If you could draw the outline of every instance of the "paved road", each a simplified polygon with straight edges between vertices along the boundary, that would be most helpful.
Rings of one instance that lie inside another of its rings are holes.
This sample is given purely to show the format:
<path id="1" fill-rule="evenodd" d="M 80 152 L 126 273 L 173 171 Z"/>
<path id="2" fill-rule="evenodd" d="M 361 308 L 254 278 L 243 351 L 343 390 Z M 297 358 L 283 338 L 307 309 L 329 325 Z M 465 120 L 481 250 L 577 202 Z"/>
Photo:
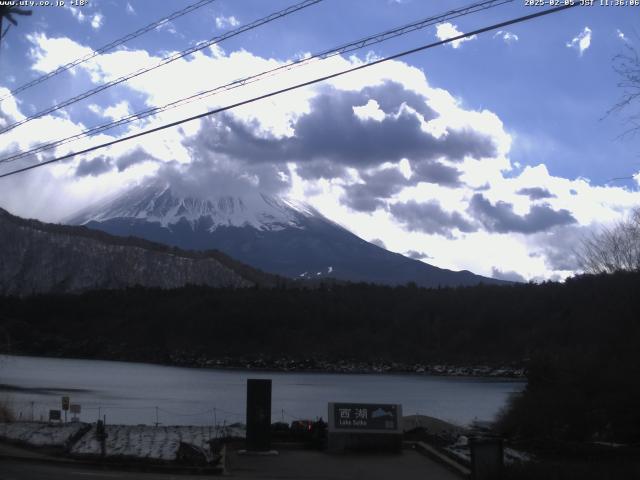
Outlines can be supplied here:
<path id="1" fill-rule="evenodd" d="M 328 455 L 320 452 L 299 450 L 285 451 L 274 457 L 241 456 L 231 452 L 229 459 L 231 469 L 230 476 L 239 479 L 253 479 L 348 480 L 386 480 L 395 478 L 405 480 L 460 480 L 460 477 L 415 451 L 406 450 L 400 455 Z M 191 480 L 213 477 L 205 475 L 191 475 L 116 471 L 97 467 L 88 467 L 72 465 L 61 465 L 21 460 L 0 459 L 0 480 Z"/>
<path id="2" fill-rule="evenodd" d="M 123 472 L 98 468 L 90 468 L 82 466 L 64 466 L 45 463 L 37 463 L 26 461 L 8 460 L 0 459 L 0 480 L 116 480 L 199 480 L 212 477 L 190 475 L 147 473 L 133 471 L 129 472 Z"/>
<path id="3" fill-rule="evenodd" d="M 391 479 L 414 480 L 460 480 L 460 477 L 414 450 L 404 450 L 402 454 L 329 455 L 318 451 L 296 450 L 284 450 L 276 457 L 250 456 L 240 456 L 233 452 L 229 453 L 229 464 L 231 475 L 237 478 L 252 479 L 349 480 L 387 480 Z"/>

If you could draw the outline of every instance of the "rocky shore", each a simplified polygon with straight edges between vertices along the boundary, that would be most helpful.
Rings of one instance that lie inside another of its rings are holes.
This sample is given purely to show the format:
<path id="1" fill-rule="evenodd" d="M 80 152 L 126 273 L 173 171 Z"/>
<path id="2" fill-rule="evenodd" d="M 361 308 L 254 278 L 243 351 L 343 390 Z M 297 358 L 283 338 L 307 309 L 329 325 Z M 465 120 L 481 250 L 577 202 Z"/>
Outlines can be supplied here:
<path id="1" fill-rule="evenodd" d="M 526 369 L 523 362 L 501 365 L 479 364 L 464 365 L 447 363 L 410 363 L 391 361 L 380 359 L 366 362 L 353 359 L 333 360 L 314 358 L 299 358 L 255 356 L 248 357 L 236 356 L 224 356 L 216 357 L 186 352 L 174 352 L 168 355 L 154 352 L 134 352 L 113 346 L 110 351 L 99 354 L 90 354 L 85 350 L 72 349 L 68 350 L 32 349 L 25 351 L 5 351 L 0 347 L 0 354 L 39 356 L 59 358 L 74 358 L 92 360 L 100 360 L 147 363 L 181 367 L 283 372 L 304 372 L 358 374 L 374 374 L 389 373 L 460 377 L 510 378 L 522 380 L 526 378 Z"/>
<path id="2" fill-rule="evenodd" d="M 212 358 L 201 356 L 191 356 L 187 354 L 172 354 L 169 359 L 169 363 L 176 366 L 199 368 L 208 368 L 254 370 L 285 372 L 353 373 L 358 374 L 393 373 L 405 373 L 444 376 L 461 376 L 507 378 L 521 379 L 525 377 L 526 369 L 520 365 L 493 366 L 489 365 L 465 365 L 409 363 L 381 361 L 366 362 L 351 360 L 332 361 L 312 358 L 301 359 L 279 358 L 234 358 L 230 357 Z"/>

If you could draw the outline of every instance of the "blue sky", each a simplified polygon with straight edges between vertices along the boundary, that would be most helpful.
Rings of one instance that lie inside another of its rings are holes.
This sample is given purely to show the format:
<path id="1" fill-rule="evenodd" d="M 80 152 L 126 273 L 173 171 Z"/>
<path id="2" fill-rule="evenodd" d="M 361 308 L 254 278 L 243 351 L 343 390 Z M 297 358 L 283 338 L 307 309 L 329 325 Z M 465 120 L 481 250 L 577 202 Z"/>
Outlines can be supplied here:
<path id="1" fill-rule="evenodd" d="M 566 246 L 600 225 L 615 222 L 639 202 L 637 178 L 612 182 L 613 177 L 634 176 L 640 169 L 640 138 L 617 139 L 624 128 L 624 115 L 605 115 L 622 95 L 611 60 L 628 46 L 640 45 L 638 7 L 581 7 L 486 34 L 455 46 L 445 45 L 409 56 L 383 68 L 244 109 L 216 121 L 188 126 L 142 148 L 151 161 L 134 161 L 130 146 L 16 178 L 11 196 L 2 205 L 17 213 L 55 221 L 177 159 L 183 169 L 213 154 L 212 164 L 257 178 L 257 187 L 303 199 L 368 240 L 378 239 L 389 248 L 439 266 L 513 278 L 562 278 L 578 269 Z M 166 101 L 238 76 L 467 4 L 462 1 L 325 0 L 318 4 L 239 36 L 174 65 L 167 77 L 155 76 L 122 84 L 37 122 L 32 122 L 0 137 L 0 153 L 12 151 Z M 0 87 L 15 88 L 55 67 L 194 2 L 186 1 L 96 0 L 83 7 L 35 7 L 33 17 L 18 17 L 20 25 L 8 32 L 0 53 Z M 63 74 L 0 104 L 1 121 L 31 114 L 149 62 L 293 4 L 277 0 L 219 0 L 127 43 L 126 48 Z M 374 56 L 382 57 L 435 40 L 449 30 L 464 32 L 539 10 L 518 1 L 400 37 L 292 78 L 306 78 Z M 313 141 L 335 135 L 319 120 L 330 115 L 353 135 L 374 132 L 381 151 L 405 134 L 419 116 L 424 132 L 442 140 L 441 131 L 450 132 L 448 144 L 416 139 L 415 150 L 402 143 L 375 162 L 360 157 L 377 153 L 337 142 L 332 149 L 320 148 Z M 245 150 L 229 136 L 219 136 L 219 147 L 210 153 L 201 138 L 208 128 L 213 136 L 225 127 L 267 146 L 266 150 Z M 223 98 L 151 119 L 147 125 L 223 103 Z M 114 138 L 141 127 L 132 125 L 110 133 Z M 417 115 L 414 110 L 425 103 L 434 114 Z M 183 145 L 190 145 L 190 154 L 179 160 Z M 473 253 L 480 249 L 491 249 L 484 259 Z M 484 138 L 496 148 L 482 151 Z M 283 87 L 290 77 L 268 84 Z M 416 94 L 423 98 L 422 104 L 409 101 Z M 283 183 L 269 177 L 276 170 Z M 39 198 L 24 192 L 38 192 Z"/>

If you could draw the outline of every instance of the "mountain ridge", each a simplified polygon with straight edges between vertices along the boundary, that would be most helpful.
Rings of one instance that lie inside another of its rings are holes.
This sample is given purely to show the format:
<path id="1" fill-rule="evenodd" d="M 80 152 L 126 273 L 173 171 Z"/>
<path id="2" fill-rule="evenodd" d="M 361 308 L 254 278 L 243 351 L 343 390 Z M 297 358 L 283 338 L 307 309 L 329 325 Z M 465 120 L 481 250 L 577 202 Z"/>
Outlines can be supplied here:
<path id="1" fill-rule="evenodd" d="M 53 292 L 64 293 L 103 288 L 122 288 L 137 286 L 176 288 L 190 284 L 205 285 L 215 287 L 249 287 L 255 285 L 276 285 L 278 278 L 242 264 L 222 253 L 212 250 L 197 252 L 191 252 L 133 237 L 121 237 L 84 227 L 45 223 L 36 220 L 19 218 L 0 208 L 0 235 L 6 247 L 0 252 L 0 295 L 24 295 Z"/>
<path id="2" fill-rule="evenodd" d="M 84 210 L 67 221 L 118 235 L 131 235 L 189 250 L 203 250 L 215 248 L 240 261 L 266 272 L 290 278 L 335 278 L 339 280 L 394 285 L 412 282 L 425 287 L 454 286 L 467 286 L 482 283 L 509 284 L 503 281 L 477 275 L 465 270 L 457 272 L 436 267 L 381 248 L 364 240 L 309 206 L 254 192 L 247 196 L 226 196 L 198 198 L 177 195 L 167 183 L 155 182 L 136 187 L 114 198 Z M 239 215 L 237 210 L 245 208 Z"/>

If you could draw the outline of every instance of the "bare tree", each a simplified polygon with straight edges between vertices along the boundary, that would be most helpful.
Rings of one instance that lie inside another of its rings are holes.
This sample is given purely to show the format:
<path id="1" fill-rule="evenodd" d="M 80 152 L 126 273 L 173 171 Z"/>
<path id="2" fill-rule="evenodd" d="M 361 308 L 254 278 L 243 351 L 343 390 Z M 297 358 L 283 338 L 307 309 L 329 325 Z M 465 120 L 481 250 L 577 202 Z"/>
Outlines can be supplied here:
<path id="1" fill-rule="evenodd" d="M 583 239 L 577 253 L 578 260 L 583 270 L 588 273 L 612 273 L 618 271 L 640 271 L 640 207 L 636 207 L 631 213 L 628 219 L 621 221 L 609 228 L 603 228 L 600 232 Z"/>
<path id="2" fill-rule="evenodd" d="M 17 22 L 14 17 L 15 15 L 28 16 L 32 15 L 32 11 L 23 9 L 13 6 L 8 6 L 0 6 L 0 45 L 2 40 L 8 31 L 11 25 L 17 26 Z M 3 28 L 3 20 L 6 19 L 10 23 L 5 30 Z"/>
<path id="3" fill-rule="evenodd" d="M 622 91 L 622 95 L 619 101 L 608 113 L 625 111 L 629 113 L 625 118 L 626 125 L 621 137 L 634 136 L 640 132 L 640 112 L 637 107 L 640 102 L 640 55 L 637 49 L 627 42 L 624 52 L 615 56 L 613 60 L 613 67 L 619 78 L 618 86 Z"/>

